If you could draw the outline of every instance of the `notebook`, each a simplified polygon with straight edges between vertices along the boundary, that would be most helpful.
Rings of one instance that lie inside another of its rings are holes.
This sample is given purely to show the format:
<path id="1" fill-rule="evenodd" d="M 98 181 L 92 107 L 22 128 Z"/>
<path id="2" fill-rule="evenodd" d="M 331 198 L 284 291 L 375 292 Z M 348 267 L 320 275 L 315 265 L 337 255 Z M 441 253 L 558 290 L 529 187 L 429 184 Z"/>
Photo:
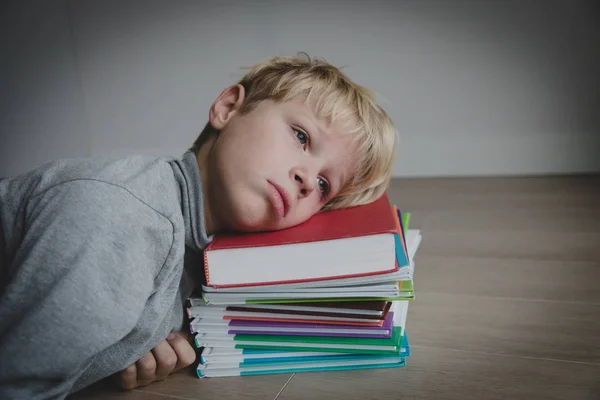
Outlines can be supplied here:
<path id="1" fill-rule="evenodd" d="M 388 196 L 384 194 L 377 200 L 367 205 L 318 213 L 304 223 L 282 231 L 225 235 L 214 238 L 204 252 L 204 265 L 207 288 L 227 288 L 322 281 L 358 277 L 367 277 L 390 273 L 397 271 L 408 262 L 398 265 L 396 258 L 397 247 L 403 247 L 401 240 L 402 231 L 398 229 L 395 212 L 389 201 Z"/>
<path id="2" fill-rule="evenodd" d="M 264 350 L 211 347 L 204 347 L 201 352 L 199 359 L 201 364 L 211 364 L 215 366 L 220 366 L 227 363 L 242 363 L 249 364 L 253 362 L 263 362 L 265 363 L 276 362 L 281 359 L 289 361 L 300 360 L 315 359 L 324 360 L 335 358 L 342 359 L 347 357 L 366 358 L 370 358 L 374 357 L 383 358 L 387 357 L 391 358 L 399 356 L 404 357 L 409 357 L 411 353 L 406 330 L 402 337 L 401 348 L 399 354 L 389 355 L 350 354 L 330 352 L 308 351 L 268 350 Z"/>
<path id="3" fill-rule="evenodd" d="M 318 302 L 298 304 L 266 304 L 268 305 L 259 304 L 236 306 L 231 306 L 227 308 L 231 310 L 235 309 L 240 310 L 282 310 L 300 312 L 334 313 L 353 314 L 361 314 L 377 316 L 382 316 L 388 311 L 391 305 L 388 301 L 370 301 L 368 302 Z"/>
<path id="4" fill-rule="evenodd" d="M 421 243 L 421 235 L 419 230 L 413 230 L 409 229 L 406 234 L 406 248 L 407 256 L 411 261 L 407 267 L 401 268 L 407 270 L 403 276 L 409 276 L 409 280 L 401 280 L 396 272 L 368 277 L 360 278 L 364 282 L 357 284 L 352 278 L 335 280 L 322 281 L 316 286 L 309 282 L 305 287 L 298 285 L 282 285 L 253 287 L 203 291 L 201 300 L 207 304 L 218 305 L 229 305 L 283 303 L 339 302 L 377 300 L 381 301 L 400 300 L 409 300 L 414 298 L 414 291 L 412 277 L 414 270 L 414 264 L 413 259 Z"/>
<path id="5" fill-rule="evenodd" d="M 282 322 L 319 324 L 342 325 L 371 326 L 382 326 L 385 317 L 375 319 L 367 318 L 363 315 L 359 316 L 343 316 L 303 315 L 257 312 L 243 312 L 222 310 L 220 311 L 206 310 L 205 307 L 191 307 L 187 309 L 188 317 L 194 319 L 195 323 L 200 325 L 213 324 L 223 321 L 243 320 L 244 321 L 259 321 Z"/>
<path id="6" fill-rule="evenodd" d="M 399 301 L 392 304 L 392 331 L 390 336 L 386 338 L 325 336 L 261 334 L 229 334 L 226 330 L 212 332 L 200 320 L 196 326 L 195 347 L 211 347 L 274 350 L 317 351 L 324 351 L 344 353 L 395 355 L 400 351 L 402 337 L 404 337 L 409 301 Z"/>
<path id="7" fill-rule="evenodd" d="M 303 323 L 296 323 L 269 321 L 254 321 L 240 320 L 222 321 L 212 324 L 208 324 L 201 321 L 190 323 L 190 332 L 200 337 L 221 337 L 239 334 L 284 335 L 298 336 L 302 335 L 313 336 L 365 337 L 382 338 L 388 338 L 392 336 L 393 318 L 394 312 L 389 312 L 383 322 L 382 326 L 366 326 L 321 324 Z"/>
<path id="8" fill-rule="evenodd" d="M 272 349 L 305 350 L 322 350 L 326 349 L 330 351 L 348 353 L 381 354 L 397 354 L 400 350 L 402 336 L 400 327 L 393 327 L 391 337 L 387 338 L 324 337 L 311 336 L 261 335 L 235 335 L 234 340 L 235 346 L 239 348 L 259 349 L 264 348 Z M 197 341 L 203 339 L 196 337 Z"/>
<path id="9" fill-rule="evenodd" d="M 197 374 L 199 378 L 229 377 L 234 376 L 244 376 L 272 374 L 312 372 L 338 371 L 340 370 L 356 370 L 380 368 L 397 368 L 405 366 L 405 357 L 394 357 L 392 359 L 384 358 L 374 358 L 365 360 L 357 359 L 320 361 L 291 363 L 275 365 L 267 364 L 263 365 L 259 364 L 253 364 L 241 366 L 208 367 L 200 363 L 197 368 Z"/>
<path id="10" fill-rule="evenodd" d="M 310 372 L 340 370 L 353 370 L 379 368 L 396 368 L 404 366 L 407 358 L 411 354 L 406 330 L 402 328 L 400 344 L 398 351 L 381 354 L 366 354 L 346 352 L 339 352 L 307 350 L 301 350 L 241 349 L 229 346 L 217 347 L 203 347 L 200 356 L 200 361 L 197 367 L 197 374 L 199 378 L 253 375 L 300 372 Z M 399 320 L 395 318 L 395 323 L 405 323 L 405 316 Z"/>
<path id="11" fill-rule="evenodd" d="M 313 288 L 334 287 L 338 286 L 345 287 L 351 287 L 381 283 L 388 283 L 392 281 L 403 281 L 406 283 L 412 279 L 413 268 L 411 268 L 411 262 L 420 244 L 421 238 L 420 231 L 416 230 L 409 230 L 408 221 L 411 213 L 402 213 L 394 207 L 391 208 L 395 211 L 394 217 L 398 231 L 395 248 L 396 254 L 396 264 L 400 267 L 389 273 L 385 273 L 368 276 L 358 276 L 352 277 L 320 280 L 306 281 L 295 283 L 267 283 L 256 285 L 250 285 L 231 287 L 214 287 L 206 285 L 202 285 L 202 293 L 209 297 L 215 294 L 231 294 L 245 292 L 258 292 L 263 293 L 271 291 L 278 292 L 298 289 L 299 290 L 309 290 Z"/>

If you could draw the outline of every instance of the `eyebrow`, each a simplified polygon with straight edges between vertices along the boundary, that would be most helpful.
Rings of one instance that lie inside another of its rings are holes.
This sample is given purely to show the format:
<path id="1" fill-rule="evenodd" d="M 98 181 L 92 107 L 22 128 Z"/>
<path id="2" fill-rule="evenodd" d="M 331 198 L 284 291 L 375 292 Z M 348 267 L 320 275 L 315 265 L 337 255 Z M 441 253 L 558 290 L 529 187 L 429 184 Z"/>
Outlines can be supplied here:
<path id="1" fill-rule="evenodd" d="M 296 112 L 303 120 L 307 120 L 311 123 L 310 124 L 311 131 L 316 131 L 319 135 L 323 136 L 325 134 L 324 130 L 320 127 L 318 119 L 315 117 L 313 113 L 302 110 Z"/>

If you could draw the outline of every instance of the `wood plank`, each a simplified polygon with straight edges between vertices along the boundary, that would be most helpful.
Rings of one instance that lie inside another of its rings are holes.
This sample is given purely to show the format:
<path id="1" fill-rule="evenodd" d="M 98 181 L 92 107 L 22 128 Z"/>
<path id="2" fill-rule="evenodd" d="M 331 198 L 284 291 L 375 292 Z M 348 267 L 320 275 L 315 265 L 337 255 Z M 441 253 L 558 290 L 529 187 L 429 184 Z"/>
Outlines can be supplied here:
<path id="1" fill-rule="evenodd" d="M 523 178 L 507 179 L 503 178 L 477 179 L 421 179 L 417 180 L 397 179 L 392 180 L 388 193 L 390 199 L 402 209 L 414 211 L 441 210 L 532 210 L 597 209 L 600 202 L 600 176 L 587 177 L 555 178 Z"/>
<path id="2" fill-rule="evenodd" d="M 108 392 L 100 391 L 91 392 L 93 391 L 88 391 L 84 393 L 66 398 L 69 400 L 77 399 L 86 400 L 174 400 L 174 398 L 158 394 L 139 392 L 141 391 L 133 390 L 135 391 L 121 392 L 116 392 L 112 391 Z"/>
<path id="3" fill-rule="evenodd" d="M 415 286 L 418 299 L 428 292 L 443 294 L 460 294 L 476 296 L 496 297 L 553 301 L 580 302 L 600 305 L 600 262 L 583 262 L 528 259 L 484 258 L 438 255 L 440 256 L 418 255 L 415 259 Z"/>
<path id="4" fill-rule="evenodd" d="M 600 232 L 570 232 L 564 234 L 560 232 L 545 232 L 502 230 L 478 230 L 460 231 L 453 232 L 433 231 L 423 231 L 423 240 L 417 256 L 423 255 L 430 256 L 473 257 L 484 257 L 509 259 L 516 258 L 535 259 L 539 260 L 596 262 L 600 260 Z"/>
<path id="5" fill-rule="evenodd" d="M 450 178 L 392 178 L 389 191 L 401 193 L 412 192 L 425 196 L 436 194 L 442 194 L 446 195 L 459 193 L 466 194 L 491 194 L 495 195 L 510 194 L 550 194 L 554 195 L 563 193 L 572 194 L 600 194 L 600 174 L 591 174 L 587 175 L 547 176 L 512 177 L 472 177 Z"/>
<path id="6" fill-rule="evenodd" d="M 168 398 L 160 394 L 144 393 L 137 390 L 129 391 L 124 391 L 117 389 L 117 387 L 112 384 L 107 380 L 103 380 L 67 397 L 67 400 L 167 400 Z"/>
<path id="7" fill-rule="evenodd" d="M 428 231 L 439 231 L 450 232 L 470 230 L 481 231 L 489 230 L 516 231 L 554 232 L 567 234 L 573 232 L 600 232 L 600 207 L 598 209 L 579 209 L 573 208 L 561 210 L 535 209 L 511 210 L 499 209 L 495 210 L 483 209 L 457 210 L 440 210 L 412 211 L 411 220 L 411 226 Z"/>
<path id="8" fill-rule="evenodd" d="M 417 293 L 417 298 L 409 306 L 407 328 L 410 344 L 448 349 L 484 352 L 489 353 L 595 363 L 600 364 L 600 305 L 529 301 L 506 299 L 431 293 Z"/>
<path id="9" fill-rule="evenodd" d="M 161 382 L 156 383 L 149 387 L 138 389 L 142 392 L 148 392 L 191 399 L 229 399 L 233 400 L 238 399 L 258 398 L 263 399 L 274 399 L 292 375 L 293 374 L 278 374 L 247 377 L 207 378 L 200 379 L 195 376 L 187 374 L 176 374 Z"/>
<path id="10" fill-rule="evenodd" d="M 600 399 L 600 366 L 510 357 L 423 347 L 416 347 L 409 358 L 407 366 L 397 369 L 380 369 L 361 371 L 347 371 L 320 373 L 297 373 L 277 400 L 314 399 L 342 400 L 361 399 L 430 399 L 461 400 L 470 398 L 492 400 L 498 399 L 559 400 Z"/>

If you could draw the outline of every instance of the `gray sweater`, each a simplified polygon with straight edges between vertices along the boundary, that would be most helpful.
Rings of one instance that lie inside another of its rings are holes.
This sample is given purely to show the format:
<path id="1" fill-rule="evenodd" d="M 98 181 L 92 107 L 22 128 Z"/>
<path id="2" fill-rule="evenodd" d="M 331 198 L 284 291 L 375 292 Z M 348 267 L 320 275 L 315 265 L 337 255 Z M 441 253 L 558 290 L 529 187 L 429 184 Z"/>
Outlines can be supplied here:
<path id="1" fill-rule="evenodd" d="M 202 251 L 210 241 L 205 232 L 201 180 L 195 156 L 188 151 L 180 160 L 139 156 L 110 160 L 97 158 L 57 161 L 18 177 L 0 181 L 0 399 L 62 399 L 70 393 L 121 370 L 134 363 L 166 337 L 170 331 L 184 329 L 184 302 L 196 283 L 192 275 L 201 275 Z"/>

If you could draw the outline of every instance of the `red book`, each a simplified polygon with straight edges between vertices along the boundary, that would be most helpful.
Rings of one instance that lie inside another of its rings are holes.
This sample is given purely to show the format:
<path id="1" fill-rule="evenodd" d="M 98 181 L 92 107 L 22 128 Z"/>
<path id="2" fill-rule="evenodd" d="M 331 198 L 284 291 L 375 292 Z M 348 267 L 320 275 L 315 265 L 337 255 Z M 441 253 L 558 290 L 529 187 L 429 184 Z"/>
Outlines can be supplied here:
<path id="1" fill-rule="evenodd" d="M 207 285 L 216 288 L 226 288 L 293 283 L 374 275 L 393 272 L 398 269 L 395 259 L 395 236 L 399 233 L 392 207 L 386 194 L 371 204 L 319 213 L 304 223 L 288 229 L 272 232 L 238 234 L 215 237 L 205 251 L 205 270 Z"/>

